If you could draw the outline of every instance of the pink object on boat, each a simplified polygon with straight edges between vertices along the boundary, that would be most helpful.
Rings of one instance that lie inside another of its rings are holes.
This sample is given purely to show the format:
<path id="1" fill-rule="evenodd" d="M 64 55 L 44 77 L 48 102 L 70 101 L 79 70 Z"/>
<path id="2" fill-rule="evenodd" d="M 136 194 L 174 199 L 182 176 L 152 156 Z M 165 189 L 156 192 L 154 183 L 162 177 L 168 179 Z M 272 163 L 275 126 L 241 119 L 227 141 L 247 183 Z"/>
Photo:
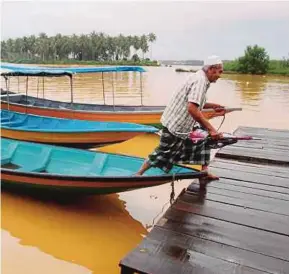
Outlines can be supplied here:
<path id="1" fill-rule="evenodd" d="M 209 135 L 207 131 L 200 129 L 194 130 L 196 131 L 191 132 L 189 136 L 192 141 L 195 142 L 202 140 L 208 137 L 209 137 Z M 232 134 L 228 133 L 221 133 L 223 134 L 223 138 L 217 140 L 225 140 L 229 139 L 240 140 L 256 140 L 258 139 L 251 137 L 253 136 L 246 136 L 248 135 L 242 136 L 236 136 Z"/>

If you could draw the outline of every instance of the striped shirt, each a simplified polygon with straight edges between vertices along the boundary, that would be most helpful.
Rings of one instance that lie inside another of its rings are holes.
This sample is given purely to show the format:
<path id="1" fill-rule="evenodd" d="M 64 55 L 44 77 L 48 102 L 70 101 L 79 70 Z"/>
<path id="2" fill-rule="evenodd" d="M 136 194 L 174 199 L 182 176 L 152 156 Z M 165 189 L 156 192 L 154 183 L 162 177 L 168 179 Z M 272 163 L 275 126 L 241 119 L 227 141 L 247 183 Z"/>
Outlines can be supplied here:
<path id="1" fill-rule="evenodd" d="M 188 136 L 188 133 L 192 131 L 193 127 L 196 122 L 193 118 L 188 111 L 188 102 L 196 103 L 201 111 L 206 101 L 206 93 L 210 85 L 210 83 L 204 71 L 199 69 L 196 73 L 189 77 L 181 89 L 176 91 L 173 95 L 170 102 L 165 109 L 161 118 L 161 122 L 163 126 L 167 128 L 172 134 L 185 140 Z"/>

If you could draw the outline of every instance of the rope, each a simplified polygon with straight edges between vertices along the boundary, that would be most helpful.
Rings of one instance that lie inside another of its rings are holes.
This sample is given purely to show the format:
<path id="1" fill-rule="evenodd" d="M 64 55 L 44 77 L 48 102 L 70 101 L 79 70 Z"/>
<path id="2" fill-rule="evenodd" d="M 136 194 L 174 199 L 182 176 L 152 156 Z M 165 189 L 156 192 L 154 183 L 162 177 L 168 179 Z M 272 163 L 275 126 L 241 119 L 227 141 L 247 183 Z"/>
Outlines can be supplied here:
<path id="1" fill-rule="evenodd" d="M 170 204 L 172 205 L 175 200 L 175 190 L 174 186 L 175 178 L 175 173 L 173 173 L 173 179 L 171 183 L 172 190 L 170 196 Z"/>
<path id="2" fill-rule="evenodd" d="M 147 225 L 146 228 L 148 229 L 154 226 L 155 224 L 156 219 L 162 214 L 164 210 L 168 203 L 170 203 L 171 206 L 174 203 L 175 199 L 175 173 L 173 173 L 172 176 L 171 189 L 172 189 L 170 194 L 170 198 L 169 202 L 166 202 L 163 206 L 161 211 L 154 217 L 151 225 Z M 218 132 L 219 130 L 223 124 L 225 120 L 225 115 L 224 113 L 222 121 L 217 130 Z M 207 136 L 206 138 L 208 138 Z"/>
<path id="3" fill-rule="evenodd" d="M 223 116 L 223 118 L 217 130 L 218 132 L 219 130 L 223 124 L 225 120 L 226 115 L 225 114 L 221 116 Z M 177 134 L 184 135 L 189 135 L 191 132 L 182 133 L 180 132 L 176 132 Z M 206 136 L 205 140 L 207 138 Z"/>
<path id="4" fill-rule="evenodd" d="M 219 130 L 223 124 L 225 120 L 225 116 L 226 117 L 224 113 L 222 121 L 217 130 L 218 132 Z"/>
<path id="5" fill-rule="evenodd" d="M 172 190 L 170 196 L 170 201 L 166 202 L 163 206 L 160 212 L 153 218 L 152 223 L 151 225 L 147 225 L 146 228 L 148 229 L 154 226 L 155 224 L 156 219 L 162 214 L 163 214 L 165 208 L 168 204 L 169 202 L 172 205 L 175 200 L 175 190 L 174 186 L 175 178 L 175 173 L 173 173 L 172 178 L 173 176 L 171 186 Z"/>

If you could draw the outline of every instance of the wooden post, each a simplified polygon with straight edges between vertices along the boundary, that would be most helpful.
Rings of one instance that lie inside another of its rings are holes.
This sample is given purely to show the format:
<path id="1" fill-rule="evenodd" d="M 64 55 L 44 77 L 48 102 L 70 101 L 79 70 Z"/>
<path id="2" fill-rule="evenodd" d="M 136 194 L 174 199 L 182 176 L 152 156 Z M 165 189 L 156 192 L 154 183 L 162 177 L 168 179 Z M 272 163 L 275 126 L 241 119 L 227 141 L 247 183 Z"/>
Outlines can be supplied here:
<path id="1" fill-rule="evenodd" d="M 112 72 L 112 86 L 113 100 L 113 108 L 115 111 L 115 98 L 114 83 L 114 72 Z"/>
<path id="2" fill-rule="evenodd" d="M 26 104 L 25 113 L 27 113 L 27 108 L 28 100 L 27 96 L 28 98 L 28 75 L 26 78 Z"/>
<path id="3" fill-rule="evenodd" d="M 142 72 L 140 72 L 140 83 L 141 97 L 141 104 L 143 107 L 143 94 L 142 79 Z"/>
<path id="4" fill-rule="evenodd" d="M 71 108 L 73 111 L 73 80 L 71 75 L 70 77 L 70 81 L 71 95 Z"/>
<path id="5" fill-rule="evenodd" d="M 106 104 L 105 101 L 105 96 L 104 83 L 104 76 L 103 78 L 104 75 L 102 71 L 102 82 L 103 94 L 104 106 Z"/>

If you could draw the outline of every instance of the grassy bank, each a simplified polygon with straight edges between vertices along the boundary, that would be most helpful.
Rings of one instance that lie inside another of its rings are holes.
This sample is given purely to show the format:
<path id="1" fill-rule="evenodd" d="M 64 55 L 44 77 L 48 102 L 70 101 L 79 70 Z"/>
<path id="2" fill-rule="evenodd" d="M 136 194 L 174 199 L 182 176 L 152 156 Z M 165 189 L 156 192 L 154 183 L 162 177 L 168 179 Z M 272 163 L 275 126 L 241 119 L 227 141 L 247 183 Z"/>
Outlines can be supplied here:
<path id="1" fill-rule="evenodd" d="M 108 65 L 123 66 L 121 65 L 130 66 L 159 66 L 158 62 L 156 61 L 143 60 L 139 61 L 126 60 L 116 61 L 89 61 L 69 60 L 51 60 L 43 61 L 38 59 L 34 60 L 17 59 L 15 60 L 6 60 L 4 59 L 0 61 L 3 62 L 21 64 L 32 64 L 49 65 L 53 64 L 58 65 L 87 65 L 104 66 Z"/>
<path id="2" fill-rule="evenodd" d="M 266 75 L 272 75 L 289 76 L 289 67 L 285 67 L 283 61 L 275 60 L 271 60 L 269 65 L 269 69 Z M 238 67 L 237 61 L 228 61 L 224 63 L 224 74 L 242 74 L 238 72 L 237 65 Z M 174 71 L 179 72 L 195 72 L 197 71 L 192 69 L 188 70 L 180 68 L 178 68 Z"/>
<path id="3" fill-rule="evenodd" d="M 276 75 L 289 76 L 289 66 L 286 66 L 285 61 L 277 60 L 271 60 L 269 63 L 269 68 L 266 74 L 267 75 Z M 224 63 L 224 73 L 231 74 L 242 74 L 238 72 L 238 62 L 236 61 L 229 61 Z"/>

